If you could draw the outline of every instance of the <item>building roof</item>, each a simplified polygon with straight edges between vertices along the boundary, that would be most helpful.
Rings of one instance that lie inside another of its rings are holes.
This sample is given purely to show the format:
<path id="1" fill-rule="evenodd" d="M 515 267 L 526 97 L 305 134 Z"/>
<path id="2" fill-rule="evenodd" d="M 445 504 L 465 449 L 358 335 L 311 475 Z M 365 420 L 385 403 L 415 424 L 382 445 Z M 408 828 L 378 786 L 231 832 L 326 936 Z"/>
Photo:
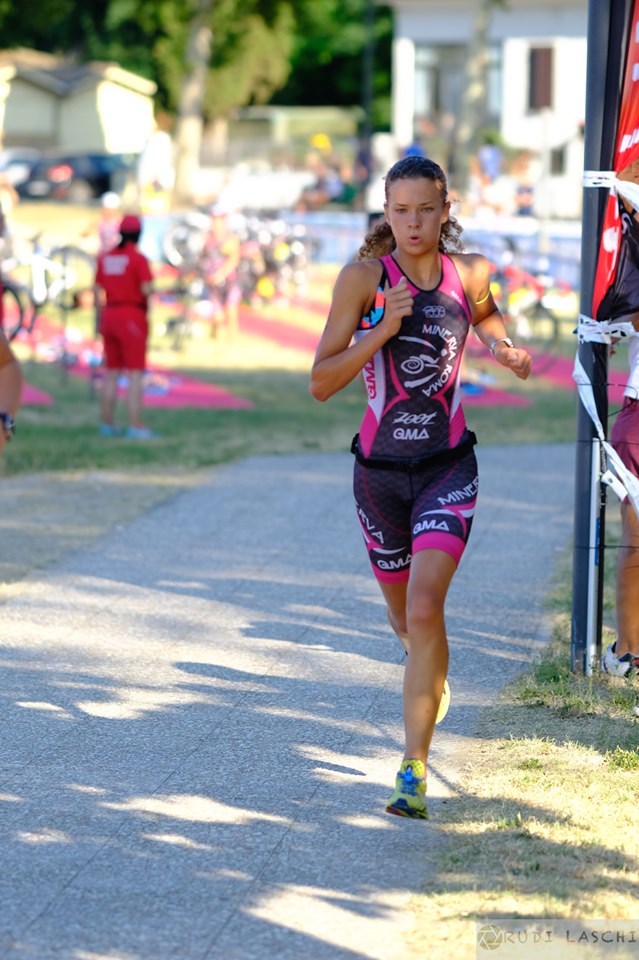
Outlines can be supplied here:
<path id="1" fill-rule="evenodd" d="M 30 83 L 48 90 L 59 96 L 69 96 L 87 87 L 105 81 L 120 85 L 138 93 L 148 96 L 154 96 L 158 86 L 152 81 L 124 69 L 115 63 L 93 61 L 86 63 L 80 63 L 71 59 L 39 51 L 18 48 L 13 50 L 0 50 L 0 77 L 6 81 L 18 77 Z"/>

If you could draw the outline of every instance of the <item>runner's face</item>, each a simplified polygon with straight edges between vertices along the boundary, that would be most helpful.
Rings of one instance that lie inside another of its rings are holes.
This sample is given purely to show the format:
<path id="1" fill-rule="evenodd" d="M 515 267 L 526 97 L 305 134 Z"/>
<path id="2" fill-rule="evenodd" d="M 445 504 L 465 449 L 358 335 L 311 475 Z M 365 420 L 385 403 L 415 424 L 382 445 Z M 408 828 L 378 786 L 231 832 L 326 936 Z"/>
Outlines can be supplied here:
<path id="1" fill-rule="evenodd" d="M 450 204 L 443 202 L 439 185 L 433 180 L 422 177 L 401 179 L 389 183 L 387 202 L 384 207 L 386 219 L 391 227 L 399 249 L 411 255 L 422 254 L 438 246 L 442 224 L 448 220 Z"/>

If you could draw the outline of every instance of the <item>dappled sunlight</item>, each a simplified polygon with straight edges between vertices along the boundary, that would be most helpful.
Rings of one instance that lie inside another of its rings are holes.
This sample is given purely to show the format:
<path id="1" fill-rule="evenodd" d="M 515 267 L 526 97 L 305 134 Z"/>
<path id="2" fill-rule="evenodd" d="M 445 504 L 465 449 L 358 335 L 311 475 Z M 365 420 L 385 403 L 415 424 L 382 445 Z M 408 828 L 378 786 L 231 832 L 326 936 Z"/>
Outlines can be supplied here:
<path id="1" fill-rule="evenodd" d="M 105 952 L 86 951 L 81 949 L 74 950 L 70 956 L 71 960 L 139 960 L 139 953 L 131 953 L 127 951 L 115 950 L 108 950 Z"/>
<path id="2" fill-rule="evenodd" d="M 6 876 L 0 885 L 12 935 L 24 935 L 26 921 L 14 901 L 32 897 L 37 915 L 28 929 L 25 957 L 51 942 L 65 943 L 68 958 L 165 955 L 143 937 L 151 927 L 178 959 L 186 942 L 194 956 L 233 956 L 239 932 L 256 956 L 277 957 L 283 942 L 296 957 L 393 956 L 401 946 L 407 904 L 422 882 L 445 838 L 446 812 L 464 801 L 454 762 L 473 736 L 479 708 L 518 664 L 538 633 L 533 616 L 512 615 L 514 638 L 508 637 L 510 618 L 483 583 L 503 593 L 503 529 L 479 528 L 480 563 L 469 551 L 465 586 L 450 606 L 451 655 L 464 665 L 453 677 L 452 710 L 435 735 L 429 773 L 432 823 L 415 825 L 384 812 L 403 746 L 401 691 L 404 662 L 362 548 L 348 488 L 351 464 L 309 456 L 256 458 L 213 472 L 201 487 L 145 515 L 46 572 L 3 609 L 2 719 L 12 731 L 3 741 Z M 100 918 L 98 933 L 83 940 L 82 917 Z M 516 608 L 529 596 L 515 582 Z M 480 873 L 462 864 L 464 874 L 481 881 Z M 542 818 L 532 804 L 523 816 Z M 453 845 L 464 836 L 450 830 Z"/>
<path id="3" fill-rule="evenodd" d="M 16 701 L 16 706 L 26 709 L 45 711 L 49 711 L 57 714 L 60 718 L 67 719 L 72 719 L 72 715 L 59 705 L 46 702 Z"/>
<path id="4" fill-rule="evenodd" d="M 134 797 L 122 802 L 103 802 L 99 804 L 106 809 L 122 812 L 160 816 L 176 820 L 185 820 L 196 823 L 245 825 L 260 821 L 277 824 L 288 825 L 292 823 L 290 819 L 273 814 L 268 814 L 232 806 L 205 796 L 169 795 L 162 796 L 155 794 L 151 796 Z"/>
<path id="5" fill-rule="evenodd" d="M 50 828 L 35 832 L 35 831 L 22 832 L 15 834 L 15 839 L 19 842 L 36 845 L 47 844 L 70 844 L 74 842 L 72 836 L 62 831 Z"/>
<path id="6" fill-rule="evenodd" d="M 471 645 L 468 639 L 473 637 L 493 643 L 506 643 L 510 646 L 521 647 L 529 654 L 529 648 L 534 642 L 528 637 L 511 636 L 483 630 L 474 629 L 465 625 L 463 636 L 456 636 L 450 640 L 455 643 Z M 492 646 L 488 646 L 479 649 L 486 653 L 494 653 L 496 652 Z M 540 642 L 538 645 L 540 649 L 545 648 L 548 644 Z M 476 621 L 476 616 L 469 615 L 466 619 Z M 461 620 L 462 616 L 457 616 L 456 619 Z"/>
<path id="7" fill-rule="evenodd" d="M 313 724 L 329 728 L 333 727 L 352 733 L 363 734 L 375 739 L 383 737 L 378 728 L 365 718 L 359 721 L 350 721 L 339 715 L 332 717 L 310 712 L 308 703 L 304 708 L 297 709 L 274 706 L 255 706 L 255 713 L 290 720 L 305 720 L 312 719 Z"/>
<path id="8" fill-rule="evenodd" d="M 294 603 L 289 603 L 284 608 L 285 612 L 315 618 L 319 616 L 329 618 L 332 620 L 340 619 L 340 615 L 335 610 L 328 607 L 315 605 Z M 345 619 L 344 615 L 341 615 L 341 619 Z"/>
<path id="9" fill-rule="evenodd" d="M 371 919 L 398 910 L 403 900 L 403 891 L 372 887 L 359 896 L 337 888 L 327 889 L 291 883 L 273 885 L 271 889 L 266 887 L 258 905 L 247 909 L 248 914 L 290 930 L 304 930 L 305 935 L 334 946 L 343 956 L 347 950 L 353 950 L 357 957 L 362 942 L 368 941 Z M 377 956 L 392 956 L 398 946 L 396 929 L 381 925 L 376 938 Z"/>
<path id="10" fill-rule="evenodd" d="M 368 775 L 360 766 L 352 766 L 359 759 L 351 755 L 344 755 L 320 746 L 302 743 L 296 746 L 297 753 L 316 764 L 311 770 L 313 774 L 326 781 L 344 782 L 341 778 L 360 778 Z"/>
<path id="11" fill-rule="evenodd" d="M 68 785 L 68 789 L 83 794 L 100 796 L 110 792 L 104 788 L 89 785 L 70 783 Z"/>
<path id="12" fill-rule="evenodd" d="M 359 814 L 345 814 L 336 816 L 336 820 L 344 825 L 363 830 L 381 830 L 386 831 L 394 827 L 387 815 L 378 815 L 380 816 Z"/>
<path id="13" fill-rule="evenodd" d="M 200 843 L 186 836 L 174 833 L 142 833 L 140 839 L 181 847 L 187 850 L 191 850 L 199 852 L 213 853 L 219 850 L 219 847 L 213 845 Z"/>
<path id="14" fill-rule="evenodd" d="M 203 703 L 220 706 L 225 704 L 224 698 L 209 695 L 205 696 L 185 691 L 167 691 L 160 689 L 149 689 L 128 686 L 120 688 L 115 688 L 110 691 L 111 701 L 77 701 L 75 705 L 78 710 L 91 716 L 117 720 L 127 720 L 134 719 L 150 713 L 170 709 L 174 707 Z"/>

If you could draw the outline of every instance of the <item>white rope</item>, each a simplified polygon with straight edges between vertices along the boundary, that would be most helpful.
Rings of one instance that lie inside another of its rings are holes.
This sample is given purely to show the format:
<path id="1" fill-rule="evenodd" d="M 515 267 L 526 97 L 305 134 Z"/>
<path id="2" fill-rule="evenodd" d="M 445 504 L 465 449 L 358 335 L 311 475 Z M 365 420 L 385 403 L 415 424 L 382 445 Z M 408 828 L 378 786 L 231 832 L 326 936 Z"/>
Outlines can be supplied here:
<path id="1" fill-rule="evenodd" d="M 616 171 L 595 171 L 585 170 L 583 174 L 583 187 L 613 187 L 617 177 Z"/>
<path id="2" fill-rule="evenodd" d="M 577 332 L 579 342 L 596 342 L 610 344 L 618 340 L 634 336 L 639 336 L 639 332 L 630 321 L 601 320 L 597 321 L 580 313 L 578 321 Z"/>
<path id="3" fill-rule="evenodd" d="M 604 431 L 598 414 L 592 386 L 577 354 L 575 361 L 573 376 L 578 388 L 579 396 L 594 425 L 607 457 L 607 463 L 609 468 L 600 479 L 612 488 L 621 501 L 628 497 L 638 518 L 639 516 L 639 480 L 627 468 L 615 450 L 605 439 Z"/>
<path id="4" fill-rule="evenodd" d="M 584 171 L 583 178 L 583 186 L 589 188 L 597 188 L 601 187 L 608 188 L 612 190 L 623 197 L 632 205 L 635 210 L 639 210 L 639 184 L 632 182 L 619 179 L 615 171 Z"/>

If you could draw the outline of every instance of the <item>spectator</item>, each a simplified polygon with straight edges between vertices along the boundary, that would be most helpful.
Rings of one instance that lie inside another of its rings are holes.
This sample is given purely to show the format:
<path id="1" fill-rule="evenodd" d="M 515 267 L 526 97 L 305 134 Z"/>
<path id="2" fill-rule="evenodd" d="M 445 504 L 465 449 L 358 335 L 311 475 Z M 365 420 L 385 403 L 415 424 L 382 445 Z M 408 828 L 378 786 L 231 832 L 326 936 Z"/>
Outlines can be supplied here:
<path id="1" fill-rule="evenodd" d="M 609 318 L 632 322 L 638 334 L 628 339 L 628 350 L 630 373 L 625 390 L 623 405 L 615 420 L 611 434 L 611 443 L 628 469 L 639 479 L 639 213 L 625 199 L 619 198 L 624 231 L 616 278 L 612 295 L 606 298 Z M 617 625 L 617 639 L 604 650 L 601 663 L 604 671 L 614 676 L 629 678 L 639 673 L 639 518 L 627 497 L 621 504 L 622 536 L 618 555 L 616 585 Z M 620 179 L 639 184 L 639 158 L 618 175 Z"/>
<path id="2" fill-rule="evenodd" d="M 404 149 L 403 154 L 404 157 L 421 157 L 425 156 L 425 152 L 419 137 L 415 137 L 411 143 Z"/>
<path id="3" fill-rule="evenodd" d="M 211 213 L 210 228 L 205 247 L 205 265 L 207 282 L 213 289 L 214 297 L 219 303 L 222 316 L 222 326 L 226 334 L 232 337 L 237 335 L 239 328 L 239 306 L 241 298 L 239 278 L 240 254 L 241 250 L 239 237 L 230 224 L 230 211 L 224 203 L 218 203 L 213 206 Z M 212 332 L 218 332 L 215 325 Z"/>
<path id="4" fill-rule="evenodd" d="M 148 299 L 152 291 L 152 274 L 148 261 L 136 248 L 143 227 L 138 216 L 126 215 L 120 223 L 120 242 L 116 247 L 100 255 L 97 262 L 96 285 L 99 289 L 100 305 L 99 330 L 103 340 L 105 370 L 101 398 L 102 421 L 99 429 L 103 436 L 112 437 L 126 432 L 115 425 L 114 419 L 119 377 L 125 370 L 128 375 L 127 397 L 128 425 L 126 434 L 129 438 L 139 440 L 151 439 L 156 435 L 142 423 L 143 379 L 146 362 L 146 352 L 148 336 Z"/>
<path id="5" fill-rule="evenodd" d="M 362 138 L 359 143 L 355 159 L 355 176 L 363 191 L 370 181 L 373 168 L 373 157 L 370 143 L 367 138 Z"/>
<path id="6" fill-rule="evenodd" d="M 340 168 L 334 163 L 330 164 L 321 160 L 316 166 L 315 171 L 316 178 L 314 183 L 303 190 L 298 201 L 298 209 L 305 210 L 316 210 L 321 209 L 331 202 L 336 202 L 343 193 L 345 185 Z"/>
<path id="7" fill-rule="evenodd" d="M 116 247 L 120 240 L 120 224 L 122 219 L 121 204 L 121 197 L 113 191 L 108 191 L 102 195 L 100 212 L 97 222 L 93 219 L 80 236 L 89 240 L 91 250 L 96 252 L 98 256 Z"/>
<path id="8" fill-rule="evenodd" d="M 101 212 L 97 227 L 99 246 L 97 255 L 107 252 L 118 245 L 120 238 L 120 223 L 122 218 L 121 209 L 121 200 L 118 194 L 112 191 L 108 191 L 101 198 Z"/>
<path id="9" fill-rule="evenodd" d="M 499 137 L 494 131 L 485 131 L 483 138 L 483 142 L 478 151 L 478 156 L 482 172 L 492 181 L 496 180 L 501 174 L 502 160 L 502 150 L 499 144 Z"/>
<path id="10" fill-rule="evenodd" d="M 530 156 L 527 152 L 523 152 L 514 161 L 512 167 L 512 174 L 515 185 L 515 194 L 514 198 L 515 208 L 515 214 L 519 216 L 535 216 L 534 207 L 534 193 L 533 176 L 531 168 L 531 160 Z"/>

